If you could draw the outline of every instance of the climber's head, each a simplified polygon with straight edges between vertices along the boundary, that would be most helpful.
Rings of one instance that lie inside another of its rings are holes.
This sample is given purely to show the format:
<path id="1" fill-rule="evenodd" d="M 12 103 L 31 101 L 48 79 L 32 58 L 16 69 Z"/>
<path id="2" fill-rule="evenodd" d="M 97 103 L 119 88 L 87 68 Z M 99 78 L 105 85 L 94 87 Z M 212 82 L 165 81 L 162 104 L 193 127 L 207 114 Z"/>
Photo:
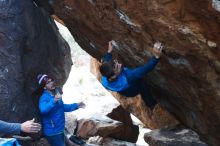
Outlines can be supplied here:
<path id="1" fill-rule="evenodd" d="M 105 62 L 104 61 L 100 67 L 100 71 L 102 75 L 106 77 L 109 81 L 111 81 L 117 78 L 118 76 L 121 72 L 122 68 L 122 64 L 121 64 L 116 60 L 113 61 Z"/>
<path id="2" fill-rule="evenodd" d="M 40 74 L 36 77 L 38 78 L 38 82 L 41 87 L 45 89 L 51 90 L 55 89 L 54 82 L 53 78 L 45 74 Z"/>

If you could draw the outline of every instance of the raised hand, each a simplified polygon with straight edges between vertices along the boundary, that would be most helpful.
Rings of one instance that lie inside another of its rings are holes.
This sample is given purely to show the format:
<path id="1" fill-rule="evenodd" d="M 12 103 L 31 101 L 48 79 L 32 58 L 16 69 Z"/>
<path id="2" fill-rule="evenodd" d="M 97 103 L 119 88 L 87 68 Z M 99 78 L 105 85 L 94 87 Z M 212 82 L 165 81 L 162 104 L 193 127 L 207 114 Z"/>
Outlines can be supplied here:
<path id="1" fill-rule="evenodd" d="M 59 101 L 62 97 L 61 94 L 57 93 L 54 97 L 54 102 L 55 102 Z"/>
<path id="2" fill-rule="evenodd" d="M 152 54 L 153 52 L 153 54 L 156 58 L 160 58 L 160 55 L 161 57 L 163 47 L 161 42 L 156 42 L 154 45 L 153 50 Z"/>
<path id="3" fill-rule="evenodd" d="M 108 53 L 111 53 L 113 49 L 112 45 L 112 41 L 109 41 L 108 44 Z"/>
<path id="4" fill-rule="evenodd" d="M 22 132 L 31 133 L 38 133 L 41 129 L 41 125 L 38 123 L 33 122 L 35 121 L 34 117 L 33 119 L 25 122 L 21 124 L 21 130 Z"/>
<path id="5" fill-rule="evenodd" d="M 78 102 L 80 103 L 77 103 L 79 108 L 85 108 L 86 105 L 82 102 Z"/>

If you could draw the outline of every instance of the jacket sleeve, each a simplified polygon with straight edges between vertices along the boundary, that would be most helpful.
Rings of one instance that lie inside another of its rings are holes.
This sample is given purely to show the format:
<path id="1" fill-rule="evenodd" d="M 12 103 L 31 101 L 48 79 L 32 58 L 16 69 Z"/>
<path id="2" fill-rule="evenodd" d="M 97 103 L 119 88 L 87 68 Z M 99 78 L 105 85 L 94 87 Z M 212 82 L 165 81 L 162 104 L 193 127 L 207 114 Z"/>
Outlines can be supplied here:
<path id="1" fill-rule="evenodd" d="M 3 134 L 20 134 L 21 128 L 21 124 L 17 123 L 11 123 L 5 122 L 0 120 L 0 133 Z"/>
<path id="2" fill-rule="evenodd" d="M 54 102 L 53 98 L 51 98 L 47 95 L 42 95 L 40 99 L 39 106 L 40 112 L 43 114 L 48 114 L 46 113 L 50 112 L 51 109 L 55 106 L 55 102 Z"/>
<path id="3" fill-rule="evenodd" d="M 101 59 L 102 64 L 104 62 L 108 62 L 112 60 L 112 54 L 110 53 L 105 53 L 103 57 Z"/>
<path id="4" fill-rule="evenodd" d="M 70 112 L 78 109 L 79 108 L 77 103 L 72 103 L 74 104 L 64 104 L 64 112 Z"/>
<path id="5" fill-rule="evenodd" d="M 153 57 L 142 66 L 138 67 L 134 69 L 132 69 L 128 71 L 128 75 L 129 77 L 140 78 L 144 77 L 146 74 L 153 70 L 156 65 L 157 64 L 159 59 L 157 59 L 154 57 Z"/>

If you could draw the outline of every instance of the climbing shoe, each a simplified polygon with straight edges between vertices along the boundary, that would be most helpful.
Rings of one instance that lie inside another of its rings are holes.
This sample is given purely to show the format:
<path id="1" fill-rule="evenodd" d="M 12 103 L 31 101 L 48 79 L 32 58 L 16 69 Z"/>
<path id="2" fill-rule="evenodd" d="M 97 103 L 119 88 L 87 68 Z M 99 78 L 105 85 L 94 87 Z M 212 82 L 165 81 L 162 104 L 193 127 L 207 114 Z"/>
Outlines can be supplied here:
<path id="1" fill-rule="evenodd" d="M 81 138 L 75 135 L 72 135 L 69 139 L 74 143 L 80 145 L 86 144 L 85 143 L 85 141 Z"/>

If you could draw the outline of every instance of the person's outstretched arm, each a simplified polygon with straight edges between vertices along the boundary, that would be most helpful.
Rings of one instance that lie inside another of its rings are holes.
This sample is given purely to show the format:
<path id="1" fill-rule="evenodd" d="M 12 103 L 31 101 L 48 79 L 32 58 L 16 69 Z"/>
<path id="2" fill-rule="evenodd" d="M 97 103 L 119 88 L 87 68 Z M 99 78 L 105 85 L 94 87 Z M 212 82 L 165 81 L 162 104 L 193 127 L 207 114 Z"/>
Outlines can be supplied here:
<path id="1" fill-rule="evenodd" d="M 128 74 L 128 79 L 131 78 L 141 78 L 143 77 L 148 73 L 154 69 L 154 68 L 157 64 L 161 55 L 163 46 L 162 47 L 161 43 L 157 43 L 159 42 L 155 43 L 153 50 L 153 52 L 152 52 L 154 56 L 155 57 L 153 57 L 149 60 L 142 66 L 138 67 L 134 69 L 129 70 L 127 73 L 128 73 L 127 76 Z"/>
<path id="2" fill-rule="evenodd" d="M 143 77 L 148 73 L 154 69 L 154 68 L 157 64 L 159 59 L 158 59 L 154 57 L 152 57 L 149 61 L 142 66 L 136 68 L 129 71 L 129 76 L 133 76 L 137 78 L 141 78 Z"/>
<path id="3" fill-rule="evenodd" d="M 76 103 L 72 103 L 74 104 L 64 104 L 64 112 L 70 112 L 78 109 L 78 104 Z"/>
<path id="4" fill-rule="evenodd" d="M 0 133 L 3 134 L 20 134 L 21 128 L 21 124 L 19 123 L 11 123 L 5 122 L 1 120 L 0 121 Z"/>
<path id="5" fill-rule="evenodd" d="M 81 108 L 85 107 L 85 104 L 82 102 L 78 103 L 68 104 L 64 104 L 64 111 L 66 112 L 70 112 L 78 109 Z"/>
<path id="6" fill-rule="evenodd" d="M 0 120 L 0 133 L 3 134 L 20 134 L 21 131 L 28 133 L 38 133 L 40 130 L 41 129 L 41 125 L 39 123 L 35 123 L 34 120 L 36 119 L 32 119 L 20 124 L 21 123 L 10 123 Z"/>

